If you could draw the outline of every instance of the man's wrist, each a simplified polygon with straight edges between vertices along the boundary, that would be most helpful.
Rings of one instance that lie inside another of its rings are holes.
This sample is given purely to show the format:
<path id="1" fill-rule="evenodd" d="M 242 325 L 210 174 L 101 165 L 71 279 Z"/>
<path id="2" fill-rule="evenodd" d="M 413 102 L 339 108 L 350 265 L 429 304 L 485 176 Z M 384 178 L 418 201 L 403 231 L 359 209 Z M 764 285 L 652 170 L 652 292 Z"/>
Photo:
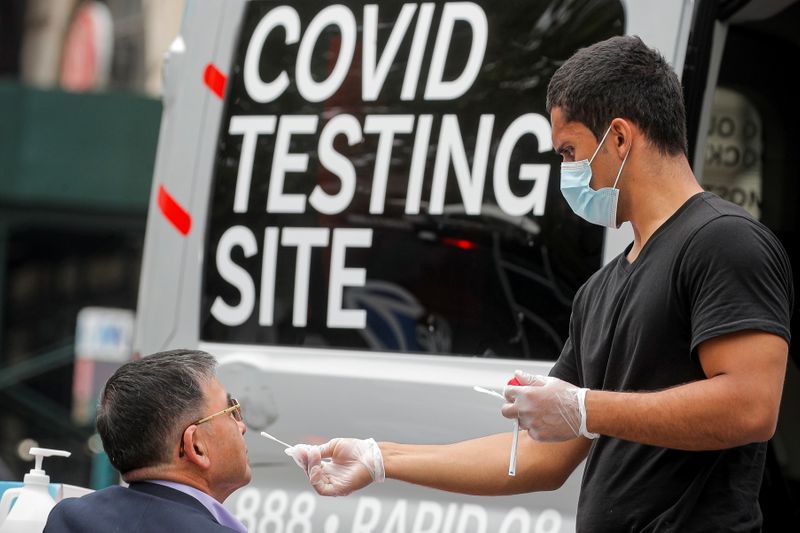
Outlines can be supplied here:
<path id="1" fill-rule="evenodd" d="M 579 435 L 591 439 L 595 439 L 599 437 L 599 434 L 590 432 L 587 427 L 587 420 L 586 397 L 590 389 L 582 388 L 577 390 L 577 395 L 580 421 L 579 426 Z"/>
<path id="2" fill-rule="evenodd" d="M 395 443 L 383 441 L 379 441 L 377 445 L 380 451 L 383 464 L 383 471 L 384 479 L 392 478 L 391 472 L 393 467 L 397 467 L 394 460 L 397 452 Z"/>
<path id="3" fill-rule="evenodd" d="M 367 440 L 370 444 L 369 451 L 371 454 L 370 460 L 372 463 L 373 468 L 371 470 L 372 477 L 374 482 L 381 483 L 385 481 L 385 467 L 384 460 L 381 449 L 375 440 L 371 438 Z"/>

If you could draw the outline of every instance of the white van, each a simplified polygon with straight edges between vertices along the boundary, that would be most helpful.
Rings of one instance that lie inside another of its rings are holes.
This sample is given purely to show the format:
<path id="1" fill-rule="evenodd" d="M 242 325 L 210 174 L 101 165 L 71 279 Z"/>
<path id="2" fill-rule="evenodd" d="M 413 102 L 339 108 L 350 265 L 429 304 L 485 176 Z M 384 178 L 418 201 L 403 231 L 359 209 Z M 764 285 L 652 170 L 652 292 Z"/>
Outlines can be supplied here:
<path id="1" fill-rule="evenodd" d="M 796 99 L 781 81 L 786 64 L 796 64 L 798 6 L 789 1 L 745 2 L 634 0 L 537 0 L 341 3 L 258 0 L 189 0 L 179 38 L 172 45 L 165 68 L 164 108 L 150 204 L 134 343 L 141 355 L 176 347 L 198 347 L 218 356 L 225 386 L 243 402 L 254 480 L 225 503 L 253 532 L 546 533 L 574 531 L 580 469 L 558 491 L 508 497 L 467 497 L 390 481 L 341 499 L 319 498 L 280 447 L 258 435 L 263 429 L 287 442 L 320 443 L 339 435 L 418 443 L 447 443 L 511 429 L 499 412 L 501 401 L 473 392 L 474 384 L 500 390 L 516 368 L 546 374 L 565 340 L 572 298 L 582 281 L 631 241 L 630 227 L 608 232 L 574 217 L 558 191 L 559 158 L 553 151 L 544 94 L 553 71 L 577 49 L 613 35 L 635 34 L 662 52 L 684 78 L 693 166 L 708 188 L 753 210 L 789 247 L 796 230 L 797 181 L 791 162 L 798 111 Z M 800 479 L 797 374 L 791 368 L 781 425 L 772 448 L 777 469 L 796 496 Z M 794 510 L 776 498 L 769 496 L 775 510 L 766 519 Z"/>

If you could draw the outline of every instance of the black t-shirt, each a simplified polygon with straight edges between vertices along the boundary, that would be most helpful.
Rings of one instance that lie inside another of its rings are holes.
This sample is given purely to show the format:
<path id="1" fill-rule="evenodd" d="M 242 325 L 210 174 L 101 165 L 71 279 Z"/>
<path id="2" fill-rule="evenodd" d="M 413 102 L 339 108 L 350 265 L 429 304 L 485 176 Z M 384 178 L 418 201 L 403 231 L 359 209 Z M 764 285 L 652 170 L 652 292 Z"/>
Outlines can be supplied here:
<path id="1" fill-rule="evenodd" d="M 570 336 L 550 375 L 583 387 L 616 391 L 642 391 L 657 390 L 705 378 L 695 350 L 702 341 L 740 330 L 763 330 L 789 340 L 793 293 L 790 265 L 785 252 L 771 232 L 742 209 L 708 192 L 695 195 L 652 235 L 633 264 L 628 262 L 624 253 L 593 275 L 576 294 L 570 326 Z M 603 436 L 593 442 L 586 464 L 578 510 L 578 530 L 595 532 L 648 531 L 760 531 L 761 513 L 757 502 L 765 455 L 765 442 L 725 450 L 694 452 L 655 447 Z M 756 353 L 751 364 L 759 365 Z"/>

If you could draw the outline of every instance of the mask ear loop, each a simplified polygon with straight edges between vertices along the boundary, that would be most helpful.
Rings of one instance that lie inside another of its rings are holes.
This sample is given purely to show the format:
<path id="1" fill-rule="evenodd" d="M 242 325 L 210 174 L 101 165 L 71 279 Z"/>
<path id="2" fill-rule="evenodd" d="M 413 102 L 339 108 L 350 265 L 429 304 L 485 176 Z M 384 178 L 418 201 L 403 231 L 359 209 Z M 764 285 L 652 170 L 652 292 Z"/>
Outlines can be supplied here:
<path id="1" fill-rule="evenodd" d="M 626 162 L 631 149 L 629 147 L 629 149 L 624 158 L 613 185 L 612 188 L 615 189 L 617 188 L 617 184 L 620 178 L 622 170 L 623 170 L 625 163 Z"/>
<path id="2" fill-rule="evenodd" d="M 608 129 L 606 131 L 592 156 L 589 161 L 590 165 L 591 164 L 596 156 L 608 135 L 610 131 L 612 126 L 610 125 Z"/>

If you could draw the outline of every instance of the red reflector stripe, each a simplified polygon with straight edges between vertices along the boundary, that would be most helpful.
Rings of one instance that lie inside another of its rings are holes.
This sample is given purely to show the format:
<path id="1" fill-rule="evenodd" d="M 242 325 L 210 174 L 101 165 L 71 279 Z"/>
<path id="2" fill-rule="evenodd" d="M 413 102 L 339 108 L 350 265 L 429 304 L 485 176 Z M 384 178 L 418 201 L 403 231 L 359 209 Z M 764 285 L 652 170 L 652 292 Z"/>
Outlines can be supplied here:
<path id="1" fill-rule="evenodd" d="M 465 239 L 449 238 L 443 238 L 443 243 L 447 245 L 456 247 L 463 250 L 471 250 L 477 248 L 478 246 L 477 244 L 471 241 Z"/>
<path id="2" fill-rule="evenodd" d="M 204 73 L 204 82 L 221 100 L 224 96 L 225 88 L 227 77 L 210 62 L 206 67 Z"/>
<path id="3" fill-rule="evenodd" d="M 161 184 L 158 193 L 158 204 L 162 213 L 169 222 L 184 236 L 188 234 L 191 228 L 191 215 L 179 204 L 173 198 Z"/>

